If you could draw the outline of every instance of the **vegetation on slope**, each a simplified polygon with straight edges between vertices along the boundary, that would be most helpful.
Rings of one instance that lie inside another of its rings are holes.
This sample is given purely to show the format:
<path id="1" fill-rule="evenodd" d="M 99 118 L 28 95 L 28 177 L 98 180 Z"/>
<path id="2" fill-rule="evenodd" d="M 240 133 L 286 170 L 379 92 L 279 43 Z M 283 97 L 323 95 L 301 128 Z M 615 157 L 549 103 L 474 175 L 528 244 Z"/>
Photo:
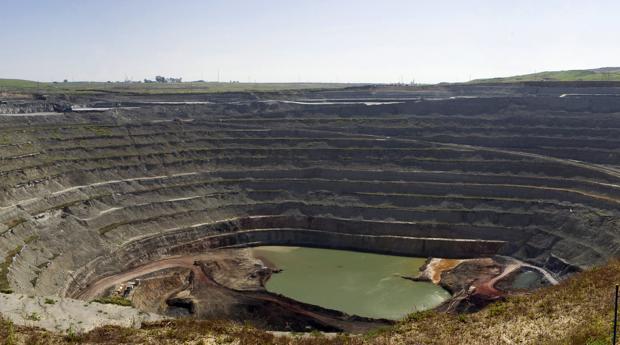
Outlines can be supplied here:
<path id="1" fill-rule="evenodd" d="M 93 300 L 93 302 L 104 304 L 111 304 L 123 306 L 132 306 L 132 302 L 129 300 L 123 297 L 119 296 L 110 296 L 106 297 L 101 297 Z"/>
<path id="2" fill-rule="evenodd" d="M 580 70 L 551 71 L 507 77 L 494 78 L 473 80 L 472 83 L 506 83 L 532 81 L 620 81 L 620 68 L 600 68 L 602 69 Z"/>
<path id="3" fill-rule="evenodd" d="M 282 337 L 247 326 L 235 324 L 225 321 L 215 321 L 177 320 L 145 325 L 141 330 L 127 329 L 110 326 L 96 329 L 86 334 L 78 335 L 72 332 L 63 335 L 46 332 L 32 327 L 17 327 L 7 321 L 0 321 L 0 339 L 4 339 L 6 344 L 214 344 L 332 345 L 377 345 L 416 344 L 420 345 L 449 344 L 537 344 L 560 345 L 601 345 L 610 343 L 614 284 L 620 281 L 620 260 L 615 260 L 604 266 L 579 274 L 557 286 L 544 289 L 528 295 L 512 297 L 505 301 L 496 303 L 480 312 L 472 314 L 452 315 L 430 311 L 414 313 L 396 326 L 386 329 L 380 329 L 365 335 L 342 335 L 335 337 L 326 337 L 319 335 Z"/>
<path id="4" fill-rule="evenodd" d="M 13 260 L 14 256 L 18 254 L 22 250 L 23 246 L 20 246 L 8 251 L 3 261 L 0 261 L 0 293 L 12 293 L 8 279 L 9 268 Z"/>
<path id="5" fill-rule="evenodd" d="M 333 83 L 249 83 L 205 82 L 161 83 L 112 82 L 65 82 L 59 83 L 41 82 L 13 79 L 0 79 L 0 92 L 46 93 L 55 94 L 63 93 L 68 94 L 115 93 L 140 94 L 180 94 L 203 93 L 232 92 L 262 92 L 295 90 L 328 89 L 341 88 L 355 85 L 356 84 Z"/>

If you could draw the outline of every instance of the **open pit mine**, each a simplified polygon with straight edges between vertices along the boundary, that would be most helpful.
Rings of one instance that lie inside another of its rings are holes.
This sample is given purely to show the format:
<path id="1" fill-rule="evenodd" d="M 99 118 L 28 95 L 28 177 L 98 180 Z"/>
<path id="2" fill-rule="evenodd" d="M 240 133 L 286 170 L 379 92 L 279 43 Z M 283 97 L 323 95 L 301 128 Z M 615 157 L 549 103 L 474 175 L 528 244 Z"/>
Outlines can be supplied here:
<path id="1" fill-rule="evenodd" d="M 108 298 L 126 301 L 135 307 L 133 315 L 119 314 L 118 319 L 146 320 L 181 317 L 236 320 L 279 331 L 364 331 L 393 322 L 410 311 L 432 308 L 448 312 L 478 311 L 492 301 L 557 283 L 576 272 L 605 262 L 620 249 L 620 96 L 620 86 L 612 83 L 546 83 L 493 85 L 444 85 L 424 87 L 355 87 L 342 89 L 284 92 L 156 95 L 112 93 L 40 96 L 32 99 L 5 99 L 0 106 L 0 284 L 0 313 L 17 321 L 32 310 L 53 310 L 54 303 L 29 303 L 47 298 L 67 307 L 51 328 L 76 327 L 90 319 L 86 302 Z M 384 295 L 405 296 L 415 288 L 425 294 L 417 305 L 408 296 L 398 300 L 399 312 L 363 313 L 363 298 L 350 300 L 351 310 L 299 291 L 289 280 L 311 277 L 308 284 L 342 287 L 337 277 L 354 277 L 346 270 L 360 266 L 376 273 L 354 287 L 366 286 L 367 279 L 392 280 Z M 317 261 L 329 254 L 338 259 L 299 271 L 300 265 Z M 299 247 L 310 250 L 343 250 L 355 252 L 320 254 L 299 251 Z M 284 251 L 310 257 L 282 256 Z M 395 271 L 379 271 L 392 264 Z M 105 315 L 93 325 L 105 323 Z"/>

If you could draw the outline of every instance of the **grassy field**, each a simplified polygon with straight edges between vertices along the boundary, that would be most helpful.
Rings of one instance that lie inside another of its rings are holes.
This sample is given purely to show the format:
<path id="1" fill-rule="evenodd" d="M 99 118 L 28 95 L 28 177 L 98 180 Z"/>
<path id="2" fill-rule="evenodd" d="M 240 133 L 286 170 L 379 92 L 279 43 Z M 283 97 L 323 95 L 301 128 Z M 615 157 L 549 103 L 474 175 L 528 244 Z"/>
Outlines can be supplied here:
<path id="1" fill-rule="evenodd" d="M 0 79 L 0 92 L 13 93 L 31 93 L 36 92 L 54 94 L 66 93 L 70 94 L 81 93 L 98 93 L 102 92 L 113 93 L 157 94 L 182 93 L 206 93 L 229 92 L 261 92 L 295 90 L 322 89 L 333 89 L 351 86 L 356 86 L 356 84 L 332 83 L 240 83 L 206 82 L 160 83 L 138 83 L 114 82 L 110 83 L 104 82 L 65 82 L 56 83 L 42 82 L 14 79 Z"/>
<path id="2" fill-rule="evenodd" d="M 531 81 L 620 81 L 620 68 L 611 68 L 607 69 L 581 70 L 554 71 L 542 72 L 538 73 L 515 76 L 501 78 L 479 79 L 471 81 L 471 83 L 505 83 Z"/>
<path id="3" fill-rule="evenodd" d="M 176 320 L 150 324 L 138 330 L 109 326 L 97 329 L 86 334 L 75 334 L 71 332 L 65 334 L 51 333 L 32 327 L 20 327 L 0 318 L 0 345 L 5 338 L 5 344 L 163 344 L 310 345 L 454 345 L 458 344 L 479 345 L 511 344 L 562 345 L 610 345 L 613 314 L 613 298 L 614 284 L 620 281 L 620 261 L 616 260 L 606 265 L 578 274 L 556 286 L 539 290 L 531 294 L 514 297 L 491 305 L 478 313 L 454 315 L 430 311 L 414 313 L 393 327 L 380 329 L 364 335 L 342 335 L 331 339 L 320 335 L 281 337 L 243 325 L 222 321 Z"/>

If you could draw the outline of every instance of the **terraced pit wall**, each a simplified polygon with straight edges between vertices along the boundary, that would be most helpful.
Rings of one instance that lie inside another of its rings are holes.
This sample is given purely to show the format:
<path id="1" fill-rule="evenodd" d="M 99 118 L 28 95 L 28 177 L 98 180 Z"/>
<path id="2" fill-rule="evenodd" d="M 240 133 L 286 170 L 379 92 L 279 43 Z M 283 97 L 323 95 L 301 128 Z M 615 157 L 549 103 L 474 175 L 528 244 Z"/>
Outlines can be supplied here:
<path id="1" fill-rule="evenodd" d="M 79 295 L 80 288 L 92 281 L 164 256 L 198 252 L 209 247 L 267 244 L 288 244 L 344 248 L 421 256 L 470 257 L 498 252 L 561 272 L 568 267 L 590 267 L 618 254 L 618 206 L 620 199 L 618 156 L 620 123 L 618 98 L 593 97 L 533 97 L 412 101 L 388 105 L 299 105 L 268 103 L 157 106 L 100 113 L 0 118 L 0 185 L 0 285 L 31 294 Z"/>
<path id="2" fill-rule="evenodd" d="M 80 292 L 86 287 L 85 282 L 135 268 L 147 263 L 169 256 L 199 254 L 211 249 L 267 245 L 286 245 L 354 250 L 398 255 L 430 257 L 434 255 L 444 257 L 467 258 L 496 254 L 505 243 L 501 241 L 488 241 L 473 239 L 457 239 L 412 237 L 410 233 L 403 235 L 393 235 L 396 231 L 390 231 L 389 227 L 412 228 L 412 224 L 388 224 L 381 222 L 358 221 L 288 216 L 259 216 L 231 220 L 203 225 L 187 229 L 181 229 L 134 240 L 107 256 L 98 258 L 73 275 L 72 279 L 63 294 L 69 296 L 79 298 Z"/>

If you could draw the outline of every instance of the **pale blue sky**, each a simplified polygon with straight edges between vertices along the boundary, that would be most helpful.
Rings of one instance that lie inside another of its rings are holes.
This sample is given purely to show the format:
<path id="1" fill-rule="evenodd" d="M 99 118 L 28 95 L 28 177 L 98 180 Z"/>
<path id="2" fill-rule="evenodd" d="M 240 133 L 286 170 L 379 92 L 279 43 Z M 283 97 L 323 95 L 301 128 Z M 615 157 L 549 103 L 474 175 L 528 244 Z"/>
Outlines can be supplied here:
<path id="1" fill-rule="evenodd" d="M 259 81 L 301 81 L 390 82 L 415 80 L 419 82 L 464 81 L 473 78 L 511 75 L 546 70 L 589 68 L 620 65 L 620 1 L 518 0 L 423 1 L 409 0 L 258 0 L 254 1 L 164 0 L 0 0 L 0 78 L 19 78 L 37 80 L 121 80 L 127 77 L 137 80 L 156 75 L 180 76 L 187 80 L 215 80 L 220 70 L 220 80 Z"/>

